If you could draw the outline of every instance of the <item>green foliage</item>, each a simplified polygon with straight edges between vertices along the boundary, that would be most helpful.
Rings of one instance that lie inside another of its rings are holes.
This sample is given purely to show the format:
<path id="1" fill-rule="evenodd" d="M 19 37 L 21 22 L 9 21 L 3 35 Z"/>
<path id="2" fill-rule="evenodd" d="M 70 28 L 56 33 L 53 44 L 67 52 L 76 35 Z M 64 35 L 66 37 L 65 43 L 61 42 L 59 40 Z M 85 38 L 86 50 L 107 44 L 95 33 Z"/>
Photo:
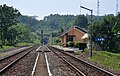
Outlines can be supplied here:
<path id="1" fill-rule="evenodd" d="M 60 42 L 56 45 L 63 46 L 65 46 Z"/>
<path id="2" fill-rule="evenodd" d="M 16 46 L 28 46 L 33 45 L 33 43 L 23 42 L 18 43 Z"/>
<path id="3" fill-rule="evenodd" d="M 94 54 L 92 58 L 88 58 L 91 60 L 99 64 L 102 64 L 114 70 L 119 71 L 120 71 L 120 54 L 113 53 L 102 51 L 100 52 L 94 52 Z"/>
<path id="4" fill-rule="evenodd" d="M 12 45 L 16 44 L 16 39 L 19 34 L 19 33 L 16 28 L 18 28 L 16 26 L 13 26 L 9 27 L 6 34 L 8 35 L 5 36 L 5 40 L 6 38 L 8 42 Z"/>
<path id="5" fill-rule="evenodd" d="M 97 22 L 90 26 L 89 25 L 89 30 L 88 30 L 91 35 L 92 35 L 92 39 L 95 40 L 95 38 L 105 38 L 105 41 L 102 43 L 100 42 L 97 43 L 102 47 L 103 43 L 104 44 L 104 47 L 101 49 L 106 50 L 112 52 L 120 52 L 118 49 L 119 49 L 120 45 L 120 37 L 118 33 L 119 33 L 120 29 L 120 19 L 119 15 L 116 17 L 112 15 L 107 15 L 109 16 L 105 16 L 107 17 L 101 20 L 102 21 Z"/>
<path id="6" fill-rule="evenodd" d="M 20 22 L 29 26 L 30 30 L 33 32 L 35 32 L 38 26 L 39 22 L 40 21 L 36 20 L 34 16 L 23 16 L 23 15 L 19 17 Z"/>
<path id="7" fill-rule="evenodd" d="M 16 43 L 21 43 L 19 42 L 25 43 L 23 42 L 28 43 L 37 43 L 41 42 L 39 41 L 41 37 L 41 33 L 38 33 L 42 31 L 40 30 L 43 30 L 44 38 L 43 36 L 44 40 L 48 39 L 46 40 L 50 39 L 51 33 L 52 35 L 52 37 L 56 37 L 60 35 L 61 33 L 62 32 L 72 26 L 74 26 L 75 21 L 75 19 L 77 23 L 80 24 L 80 27 L 84 27 L 85 29 L 87 22 L 88 24 L 87 17 L 88 16 L 80 15 L 82 16 L 66 15 L 52 14 L 48 16 L 45 16 L 43 20 L 37 21 L 39 20 L 35 19 L 35 16 L 26 16 L 20 15 L 20 12 L 16 9 L 12 7 L 7 6 L 4 4 L 5 5 L 0 5 L 0 34 L 1 40 L 0 38 L 0 43 L 5 44 L 5 43 L 8 44 L 14 45 Z M 18 24 L 18 20 L 20 20 L 20 23 Z M 76 19 L 77 17 L 77 21 Z M 17 23 L 18 25 L 16 25 Z"/>
<path id="8" fill-rule="evenodd" d="M 61 42 L 60 38 L 58 38 L 55 40 L 55 44 L 57 44 Z"/>
<path id="9" fill-rule="evenodd" d="M 78 15 L 76 20 L 75 21 L 74 25 L 76 25 L 82 28 L 86 28 L 86 27 L 88 24 L 88 20 L 86 16 L 82 15 Z"/>
<path id="10" fill-rule="evenodd" d="M 76 47 L 80 49 L 83 50 L 87 47 L 86 43 L 84 43 L 76 42 L 75 44 L 75 48 Z"/>
<path id="11" fill-rule="evenodd" d="M 44 21 L 47 22 L 48 26 L 53 29 L 57 29 L 62 28 L 66 29 L 68 27 L 66 26 L 71 26 L 66 24 L 69 22 L 72 22 L 70 21 L 75 19 L 75 16 L 71 15 L 62 15 L 56 14 L 52 15 L 52 13 L 50 16 L 46 16 L 44 17 Z"/>
<path id="12" fill-rule="evenodd" d="M 80 50 L 77 50 L 79 51 L 74 51 L 74 55 L 78 55 L 82 53 L 84 51 Z"/>
<path id="13" fill-rule="evenodd" d="M 3 46 L 3 48 L 0 48 L 0 51 L 12 48 L 14 48 L 14 46 Z"/>
<path id="14" fill-rule="evenodd" d="M 81 15 L 81 17 L 80 15 L 81 19 L 79 22 L 79 17 L 78 20 L 76 20 L 78 19 L 76 18 L 80 16 L 69 15 L 62 15 L 56 14 L 52 14 L 48 16 L 43 17 L 45 18 L 44 19 L 39 21 L 34 18 L 36 17 L 30 16 L 20 16 L 19 19 L 21 23 L 26 24 L 27 24 L 30 29 L 30 31 L 38 33 L 36 34 L 40 36 L 41 39 L 41 33 L 39 33 L 43 30 L 44 37 L 45 35 L 47 38 L 51 38 L 50 37 L 52 33 L 53 37 L 57 37 L 60 36 L 61 33 L 65 30 L 71 27 L 72 26 L 74 26 L 75 20 L 79 23 L 82 23 L 82 25 L 80 25 L 80 27 L 84 27 L 84 29 L 87 25 L 86 24 L 87 24 L 88 21 L 87 20 L 87 17 L 89 21 L 90 17 L 88 14 L 87 16 Z M 94 21 L 96 21 L 98 17 L 97 16 L 93 16 L 94 20 L 95 19 Z M 87 21 L 87 22 L 85 22 L 86 23 L 85 25 L 84 22 L 83 21 L 86 21 Z"/>
<path id="15" fill-rule="evenodd" d="M 1 5 L 0 6 L 0 32 L 2 44 L 5 44 L 5 40 L 7 35 L 7 32 L 8 28 L 12 26 L 12 25 L 16 25 L 18 22 L 18 17 L 20 16 L 20 12 L 16 9 L 12 7 L 10 7 L 5 4 Z"/>
<path id="16" fill-rule="evenodd" d="M 75 43 L 73 41 L 69 41 L 68 44 L 69 47 L 74 47 Z"/>
<path id="17" fill-rule="evenodd" d="M 20 34 L 18 37 L 18 42 L 22 42 L 35 43 L 39 43 L 40 42 L 39 39 L 38 35 L 35 33 L 30 31 L 29 26 L 21 23 L 17 25 L 19 26 L 16 28 L 19 32 Z"/>

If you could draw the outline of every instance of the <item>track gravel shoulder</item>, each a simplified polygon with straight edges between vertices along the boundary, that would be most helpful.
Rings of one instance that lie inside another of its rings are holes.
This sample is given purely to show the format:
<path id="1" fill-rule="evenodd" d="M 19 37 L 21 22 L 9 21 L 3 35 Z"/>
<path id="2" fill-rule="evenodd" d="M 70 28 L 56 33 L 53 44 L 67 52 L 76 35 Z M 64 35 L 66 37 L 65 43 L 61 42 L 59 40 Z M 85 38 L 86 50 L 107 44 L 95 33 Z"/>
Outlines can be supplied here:
<path id="1" fill-rule="evenodd" d="M 5 57 L 9 56 L 21 51 L 30 47 L 31 46 L 27 47 L 17 48 L 10 49 L 0 52 L 0 59 L 4 58 Z"/>
<path id="2" fill-rule="evenodd" d="M 79 73 L 76 73 L 73 69 L 69 67 L 70 66 L 66 64 L 62 59 L 57 56 L 52 52 L 48 52 L 50 53 L 47 53 L 48 60 L 50 67 L 49 65 L 50 69 L 50 70 L 52 74 L 52 76 L 81 76 L 77 74 Z"/>

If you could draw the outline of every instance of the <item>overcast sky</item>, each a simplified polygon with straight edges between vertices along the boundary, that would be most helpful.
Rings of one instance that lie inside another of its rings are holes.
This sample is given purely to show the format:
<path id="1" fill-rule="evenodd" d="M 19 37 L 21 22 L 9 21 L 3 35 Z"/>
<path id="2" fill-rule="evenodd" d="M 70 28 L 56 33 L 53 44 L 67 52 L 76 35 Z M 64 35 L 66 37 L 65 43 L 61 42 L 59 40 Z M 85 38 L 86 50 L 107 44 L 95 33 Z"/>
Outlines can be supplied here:
<path id="1" fill-rule="evenodd" d="M 34 15 L 39 17 L 39 19 L 43 19 L 44 16 L 47 16 L 51 14 L 62 14 L 60 15 L 67 14 L 71 14 L 76 15 L 80 14 L 80 5 L 87 7 L 91 9 L 93 9 L 94 13 L 94 15 L 98 14 L 96 13 L 97 9 L 97 0 L 0 0 L 0 4 L 7 4 L 9 6 L 13 6 L 13 7 L 18 9 L 21 13 L 21 14 L 25 15 L 34 16 Z M 100 0 L 100 15 L 107 14 L 115 14 L 116 12 L 116 0 Z M 90 14 L 90 12 L 83 9 L 81 9 L 81 13 L 84 14 Z M 118 8 L 120 11 L 120 1 L 118 2 L 119 4 L 119 8 Z"/>

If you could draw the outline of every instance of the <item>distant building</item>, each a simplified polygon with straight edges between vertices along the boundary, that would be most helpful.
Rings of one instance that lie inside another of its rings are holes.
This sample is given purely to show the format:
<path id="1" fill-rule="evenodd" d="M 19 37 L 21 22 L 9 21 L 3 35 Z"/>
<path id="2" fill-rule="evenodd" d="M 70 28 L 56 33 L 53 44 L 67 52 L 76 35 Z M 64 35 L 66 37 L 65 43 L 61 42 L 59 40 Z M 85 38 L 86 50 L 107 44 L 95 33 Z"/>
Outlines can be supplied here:
<path id="1" fill-rule="evenodd" d="M 87 44 L 88 42 L 88 35 L 86 31 L 81 28 L 77 26 L 74 26 L 72 27 L 66 31 L 60 36 L 61 40 L 61 44 L 62 43 L 65 45 L 70 41 L 76 42 L 85 43 Z"/>

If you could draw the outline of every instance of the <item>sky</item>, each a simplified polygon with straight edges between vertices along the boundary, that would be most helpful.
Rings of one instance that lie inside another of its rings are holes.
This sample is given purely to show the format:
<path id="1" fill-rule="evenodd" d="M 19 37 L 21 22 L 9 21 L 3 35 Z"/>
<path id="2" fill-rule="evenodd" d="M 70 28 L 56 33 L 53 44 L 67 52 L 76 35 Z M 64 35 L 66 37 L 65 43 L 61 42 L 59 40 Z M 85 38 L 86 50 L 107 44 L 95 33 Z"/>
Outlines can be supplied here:
<path id="1" fill-rule="evenodd" d="M 22 15 L 37 16 L 38 16 L 39 21 L 40 20 L 44 18 L 44 16 L 47 16 L 51 14 L 59 14 L 64 15 L 68 14 L 72 15 L 87 14 L 91 14 L 89 13 L 91 12 L 81 8 L 80 10 L 80 7 L 81 5 L 88 8 L 93 10 L 93 14 L 96 15 L 97 15 L 97 0 L 0 0 L 0 5 L 5 4 L 9 6 L 13 6 L 15 8 L 19 10 Z M 116 14 L 116 0 L 98 0 L 100 1 L 100 5 L 99 9 L 100 15 L 111 14 Z M 118 4 L 119 2 L 118 10 L 120 11 L 120 1 L 118 0 L 119 1 Z"/>

